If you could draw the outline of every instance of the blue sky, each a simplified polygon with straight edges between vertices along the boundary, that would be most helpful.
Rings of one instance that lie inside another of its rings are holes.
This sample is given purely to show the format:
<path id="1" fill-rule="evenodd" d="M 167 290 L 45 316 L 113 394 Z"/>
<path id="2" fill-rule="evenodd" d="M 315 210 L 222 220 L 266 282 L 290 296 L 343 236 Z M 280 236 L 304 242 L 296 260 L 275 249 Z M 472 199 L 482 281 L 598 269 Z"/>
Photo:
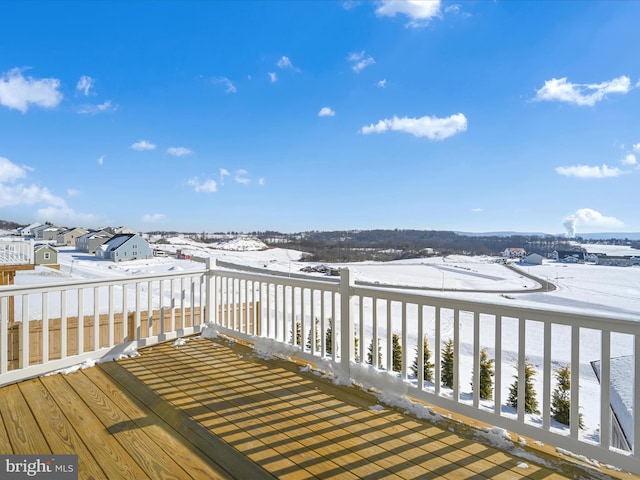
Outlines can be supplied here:
<path id="1" fill-rule="evenodd" d="M 66 226 L 125 225 L 138 230 L 223 231 L 409 228 L 478 232 L 505 231 L 563 233 L 639 231 L 638 189 L 640 176 L 640 28 L 640 1 L 485 1 L 476 2 L 240 1 L 0 2 L 3 33 L 0 37 L 0 218 L 24 223 L 47 221 Z"/>

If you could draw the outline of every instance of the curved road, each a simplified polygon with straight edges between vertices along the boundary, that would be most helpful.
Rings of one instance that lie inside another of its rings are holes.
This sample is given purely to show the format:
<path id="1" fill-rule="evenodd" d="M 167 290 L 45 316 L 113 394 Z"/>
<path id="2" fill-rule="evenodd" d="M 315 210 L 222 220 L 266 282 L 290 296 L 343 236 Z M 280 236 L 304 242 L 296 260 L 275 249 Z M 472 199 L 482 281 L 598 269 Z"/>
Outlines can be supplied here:
<path id="1" fill-rule="evenodd" d="M 531 293 L 550 292 L 556 290 L 556 285 L 546 280 L 542 279 L 523 271 L 512 265 L 504 265 L 505 267 L 522 276 L 539 283 L 539 287 L 532 289 L 514 289 L 510 290 L 498 289 L 458 289 L 431 287 L 412 286 L 392 285 L 370 282 L 356 281 L 356 284 L 368 286 L 390 288 L 394 288 L 425 291 L 456 292 L 467 293 L 489 293 L 504 294 Z"/>
<path id="2" fill-rule="evenodd" d="M 510 290 L 498 289 L 458 289 L 418 286 L 413 286 L 361 281 L 356 280 L 354 284 L 365 286 L 410 290 L 451 292 L 474 293 L 518 294 L 519 293 L 531 293 L 550 292 L 557 289 L 556 285 L 546 280 L 541 279 L 514 266 L 507 264 L 505 267 L 520 275 L 538 283 L 541 286 L 531 289 L 514 289 Z M 310 278 L 318 279 L 318 277 L 314 277 L 297 273 L 292 273 L 280 272 L 235 264 L 228 262 L 220 262 L 219 260 L 218 264 L 224 267 L 239 270 L 250 271 L 256 273 L 266 273 L 270 275 L 275 275 L 292 277 L 297 278 Z M 337 277 L 322 277 L 323 279 L 333 281 L 338 281 Z"/>

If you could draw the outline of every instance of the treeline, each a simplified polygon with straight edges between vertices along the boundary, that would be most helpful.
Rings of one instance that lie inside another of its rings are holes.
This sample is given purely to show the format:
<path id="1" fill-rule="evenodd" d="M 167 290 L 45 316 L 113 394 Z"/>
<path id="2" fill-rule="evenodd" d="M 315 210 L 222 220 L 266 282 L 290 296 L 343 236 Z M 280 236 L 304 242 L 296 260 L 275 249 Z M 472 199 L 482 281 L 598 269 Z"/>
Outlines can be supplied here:
<path id="1" fill-rule="evenodd" d="M 460 234 L 450 231 L 396 229 L 391 230 L 325 231 L 314 231 L 290 235 L 273 232 L 256 235 L 268 244 L 271 238 L 287 239 L 287 247 L 306 252 L 305 260 L 317 262 L 348 262 L 370 260 L 383 261 L 423 257 L 435 254 L 499 255 L 508 248 L 520 247 L 531 253 L 537 253 L 546 256 L 555 250 L 568 250 L 572 247 L 566 238 L 543 235 L 497 235 L 481 236 Z"/>
<path id="2" fill-rule="evenodd" d="M 5 230 L 13 230 L 15 229 L 26 226 L 15 222 L 0 220 L 0 229 Z"/>

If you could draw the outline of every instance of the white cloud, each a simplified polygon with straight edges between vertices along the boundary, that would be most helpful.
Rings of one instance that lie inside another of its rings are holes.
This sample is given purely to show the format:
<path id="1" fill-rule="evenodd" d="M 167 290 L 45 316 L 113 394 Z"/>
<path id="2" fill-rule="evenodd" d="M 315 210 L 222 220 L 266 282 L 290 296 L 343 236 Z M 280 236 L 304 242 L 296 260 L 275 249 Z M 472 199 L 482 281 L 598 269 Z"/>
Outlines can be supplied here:
<path id="1" fill-rule="evenodd" d="M 419 27 L 427 25 L 432 18 L 440 15 L 440 0 L 383 0 L 375 11 L 377 16 L 381 17 L 385 16 L 394 17 L 398 14 L 406 15 L 411 20 L 405 25 L 408 27 Z"/>
<path id="2" fill-rule="evenodd" d="M 603 100 L 608 94 L 616 93 L 623 94 L 627 93 L 632 88 L 628 77 L 624 76 L 620 76 L 611 80 L 596 84 L 575 84 L 567 81 L 566 77 L 558 79 L 554 78 L 546 81 L 543 87 L 536 91 L 535 101 L 558 101 L 572 103 L 581 106 L 592 106 L 599 101 Z"/>
<path id="3" fill-rule="evenodd" d="M 637 164 L 637 160 L 636 156 L 632 153 L 626 155 L 622 161 L 623 165 L 627 165 L 632 166 Z"/>
<path id="4" fill-rule="evenodd" d="M 479 213 L 485 211 L 481 208 L 472 208 L 471 211 L 475 213 Z"/>
<path id="5" fill-rule="evenodd" d="M 246 185 L 250 183 L 250 179 L 245 176 L 249 174 L 248 173 L 245 169 L 240 169 L 236 171 L 236 176 L 235 174 L 234 180 L 238 183 Z"/>
<path id="6" fill-rule="evenodd" d="M 45 108 L 51 108 L 57 106 L 61 101 L 63 96 L 58 89 L 60 86 L 60 80 L 52 78 L 38 79 L 23 76 L 23 71 L 18 68 L 14 68 L 0 77 L 0 104 L 12 109 L 17 109 L 24 113 L 28 110 L 29 106 L 33 105 Z"/>
<path id="7" fill-rule="evenodd" d="M 83 93 L 85 96 L 89 96 L 90 91 L 94 84 L 94 80 L 90 76 L 82 75 L 79 80 L 76 86 L 76 90 Z"/>
<path id="8" fill-rule="evenodd" d="M 228 170 L 224 168 L 220 168 L 219 172 L 220 174 L 220 184 L 223 185 L 224 185 L 224 177 L 226 176 L 230 176 L 230 172 Z"/>
<path id="9" fill-rule="evenodd" d="M 567 236 L 574 237 L 578 226 L 583 226 L 588 228 L 607 229 L 611 229 L 624 228 L 624 223 L 615 217 L 608 217 L 603 215 L 599 212 L 588 208 L 583 208 L 578 210 L 574 213 L 567 216 L 563 219 L 563 225 L 567 230 Z"/>
<path id="10" fill-rule="evenodd" d="M 318 116 L 322 117 L 327 116 L 335 116 L 335 111 L 334 111 L 329 107 L 322 107 L 319 112 L 318 115 Z"/>
<path id="11" fill-rule="evenodd" d="M 391 119 L 385 119 L 381 120 L 376 124 L 362 127 L 360 133 L 364 134 L 379 133 L 383 133 L 390 130 L 395 131 L 400 131 L 411 134 L 418 137 L 426 137 L 432 140 L 442 140 L 461 132 L 467 131 L 467 119 L 461 112 L 444 118 L 426 116 L 418 118 L 400 117 L 395 116 Z"/>
<path id="12" fill-rule="evenodd" d="M 192 154 L 194 152 L 188 148 L 184 147 L 170 147 L 167 149 L 167 153 L 173 156 L 177 156 L 180 157 Z"/>
<path id="13" fill-rule="evenodd" d="M 25 177 L 30 168 L 13 164 L 10 160 L 0 157 L 0 207 L 42 204 L 47 205 L 38 210 L 36 216 L 40 221 L 50 221 L 61 224 L 90 224 L 95 223 L 96 217 L 89 214 L 80 214 L 68 207 L 64 199 L 53 194 L 48 188 L 38 186 L 34 184 L 28 186 L 20 183 L 13 183 L 17 180 Z M 79 193 L 77 190 L 69 189 L 66 194 L 73 196 Z"/>
<path id="14" fill-rule="evenodd" d="M 279 68 L 284 69 L 293 69 L 295 68 L 292 63 L 290 59 L 286 56 L 282 56 L 278 61 L 276 64 Z"/>
<path id="15" fill-rule="evenodd" d="M 39 203 L 45 203 L 59 207 L 67 207 L 64 200 L 54 195 L 45 187 L 41 187 L 34 185 L 26 186 L 22 184 L 9 185 L 0 182 L 0 207 L 19 205 L 31 205 Z"/>
<path id="16" fill-rule="evenodd" d="M 360 53 L 353 52 L 348 55 L 347 59 L 352 65 L 352 69 L 357 73 L 361 72 L 365 68 L 370 65 L 375 64 L 375 60 L 370 56 L 366 56 L 365 51 L 361 51 Z"/>
<path id="17" fill-rule="evenodd" d="M 346 10 L 350 10 L 355 8 L 362 4 L 364 2 L 361 0 L 344 0 L 340 3 L 342 3 L 342 7 Z"/>
<path id="18" fill-rule="evenodd" d="M 632 146 L 634 147 L 632 147 L 635 152 L 640 153 L 640 143 L 637 143 Z"/>
<path id="19" fill-rule="evenodd" d="M 141 218 L 142 222 L 147 223 L 157 223 L 161 222 L 167 218 L 166 215 L 158 213 L 153 213 L 155 214 L 146 214 Z"/>
<path id="20" fill-rule="evenodd" d="M 131 145 L 131 149 L 138 151 L 152 150 L 156 149 L 156 145 L 152 143 L 145 140 L 141 140 Z"/>
<path id="21" fill-rule="evenodd" d="M 107 100 L 101 104 L 87 104 L 83 105 L 78 109 L 78 113 L 85 114 L 92 114 L 108 112 L 113 112 L 117 110 L 118 106 L 113 104 L 111 100 Z"/>
<path id="22" fill-rule="evenodd" d="M 258 179 L 258 183 L 260 186 L 264 186 L 265 184 L 265 179 L 261 177 L 261 178 Z"/>
<path id="23" fill-rule="evenodd" d="M 268 75 L 271 83 L 274 83 L 278 81 L 278 78 L 276 73 L 274 72 L 269 72 Z"/>
<path id="24" fill-rule="evenodd" d="M 36 215 L 36 219 L 40 221 L 50 221 L 55 224 L 78 225 L 87 225 L 104 223 L 102 218 L 93 214 L 80 213 L 69 207 L 65 206 L 55 207 L 57 206 L 49 206 L 37 210 Z"/>
<path id="25" fill-rule="evenodd" d="M 81 191 L 76 189 L 69 188 L 68 190 L 67 188 L 67 196 L 72 197 L 73 197 L 77 196 L 81 194 Z"/>
<path id="26" fill-rule="evenodd" d="M 217 183 L 214 181 L 216 180 L 208 179 L 203 182 L 199 181 L 198 177 L 194 177 L 188 180 L 188 185 L 192 186 L 196 192 L 205 192 L 212 193 L 217 191 Z"/>
<path id="27" fill-rule="evenodd" d="M 97 160 L 98 165 L 103 165 L 105 157 L 105 155 L 101 155 L 103 156 L 100 156 Z"/>
<path id="28" fill-rule="evenodd" d="M 615 177 L 620 175 L 624 172 L 615 167 L 610 167 L 603 163 L 602 167 L 598 166 L 577 165 L 573 166 L 564 166 L 558 167 L 554 170 L 559 174 L 567 176 L 572 176 L 580 178 L 600 178 Z"/>
<path id="29" fill-rule="evenodd" d="M 388 80 L 384 79 L 377 82 L 377 86 L 381 88 L 386 88 L 387 84 L 387 81 Z"/>
<path id="30" fill-rule="evenodd" d="M 222 85 L 226 88 L 225 93 L 236 93 L 237 91 L 236 87 L 235 86 L 231 81 L 231 80 L 226 77 L 216 77 L 212 79 L 213 83 L 216 84 Z"/>
<path id="31" fill-rule="evenodd" d="M 17 165 L 13 163 L 8 159 L 0 156 L 0 183 L 8 182 L 12 182 L 18 179 L 26 177 L 26 167 L 22 167 Z"/>
<path id="32" fill-rule="evenodd" d="M 457 13 L 460 11 L 461 7 L 461 5 L 459 4 L 454 4 L 450 5 L 445 8 L 445 13 L 449 13 L 454 12 L 452 13 Z"/>

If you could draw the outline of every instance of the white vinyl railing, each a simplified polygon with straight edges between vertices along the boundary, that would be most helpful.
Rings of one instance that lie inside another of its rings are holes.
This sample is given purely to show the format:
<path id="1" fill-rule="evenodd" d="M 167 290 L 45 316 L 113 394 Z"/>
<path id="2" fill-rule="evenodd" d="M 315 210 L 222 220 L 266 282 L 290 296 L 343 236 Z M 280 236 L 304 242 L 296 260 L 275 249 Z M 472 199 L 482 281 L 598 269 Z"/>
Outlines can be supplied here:
<path id="1" fill-rule="evenodd" d="M 401 380 L 410 396 L 430 404 L 629 471 L 640 473 L 640 464 L 636 451 L 625 452 L 612 448 L 611 392 L 613 356 L 630 355 L 633 367 L 629 419 L 625 423 L 628 442 L 633 446 L 633 432 L 640 432 L 640 415 L 633 415 L 640 400 L 640 382 L 635 381 L 640 373 L 640 322 L 627 318 L 546 310 L 451 299 L 395 289 L 355 286 L 349 269 L 343 269 L 339 280 L 328 278 L 302 278 L 218 268 L 207 259 L 206 271 L 25 287 L 0 288 L 0 385 L 56 370 L 91 359 L 99 359 L 144 346 L 201 331 L 207 323 L 223 333 L 251 342 L 269 338 L 276 354 L 282 348 L 311 363 L 329 362 L 337 372 L 357 381 L 363 367 L 368 374 L 391 375 Z M 552 419 L 552 398 L 556 369 L 561 366 L 570 366 L 571 396 L 570 428 L 560 425 Z M 525 368 L 513 368 L 530 362 L 535 369 L 539 414 L 525 413 Z M 493 359 L 494 377 L 491 399 L 480 399 L 479 383 L 481 351 Z M 587 401 L 597 404 L 595 436 L 580 433 L 581 406 Z M 453 348 L 453 385 L 450 389 L 441 385 L 443 344 L 450 340 Z M 434 381 L 424 379 L 424 339 L 432 352 Z M 517 378 L 517 409 L 508 405 L 510 385 Z M 599 384 L 590 368 L 593 361 L 599 362 Z"/>
<path id="2" fill-rule="evenodd" d="M 200 331 L 204 319 L 206 275 L 203 271 L 193 273 L 162 274 L 95 281 L 73 281 L 45 285 L 0 287 L 0 386 L 5 384 L 63 369 L 86 361 L 118 356 L 141 347 Z"/>
<path id="3" fill-rule="evenodd" d="M 257 336 L 271 339 L 297 349 L 297 356 L 309 362 L 332 361 L 340 371 L 356 381 L 362 366 L 393 374 L 405 381 L 410 396 L 492 426 L 496 426 L 610 465 L 640 473 L 640 463 L 635 451 L 625 452 L 613 448 L 611 404 L 611 357 L 632 355 L 633 373 L 623 373 L 633 380 L 640 374 L 640 321 L 628 318 L 573 313 L 458 300 L 393 289 L 355 286 L 349 270 L 343 268 L 339 284 L 328 279 L 304 279 L 211 269 L 209 298 L 219 316 L 210 318 L 224 332 L 251 341 Z M 564 366 L 570 367 L 570 427 L 559 424 L 552 419 L 552 399 L 556 370 Z M 539 414 L 525 413 L 526 370 L 515 366 L 532 363 L 537 378 Z M 494 379 L 491 400 L 481 400 L 479 385 L 481 353 L 483 349 L 493 361 Z M 597 437 L 582 434 L 580 428 L 582 395 L 589 404 L 597 403 Z M 453 343 L 453 389 L 441 385 L 442 345 L 450 339 Z M 633 446 L 633 432 L 640 431 L 640 416 L 632 414 L 640 401 L 640 385 L 636 380 L 631 387 L 632 397 L 626 434 Z M 424 380 L 424 338 L 432 353 L 434 382 Z M 517 409 L 507 405 L 511 385 L 517 379 Z M 394 335 L 401 346 L 401 367 L 394 370 Z M 599 384 L 591 367 L 592 360 L 600 362 Z M 586 396 L 597 395 L 596 402 Z M 584 378 L 593 378 L 588 386 Z"/>
<path id="4" fill-rule="evenodd" d="M 34 240 L 26 241 L 19 240 L 15 241 L 1 240 L 0 243 L 0 265 L 13 265 L 34 264 Z"/>

